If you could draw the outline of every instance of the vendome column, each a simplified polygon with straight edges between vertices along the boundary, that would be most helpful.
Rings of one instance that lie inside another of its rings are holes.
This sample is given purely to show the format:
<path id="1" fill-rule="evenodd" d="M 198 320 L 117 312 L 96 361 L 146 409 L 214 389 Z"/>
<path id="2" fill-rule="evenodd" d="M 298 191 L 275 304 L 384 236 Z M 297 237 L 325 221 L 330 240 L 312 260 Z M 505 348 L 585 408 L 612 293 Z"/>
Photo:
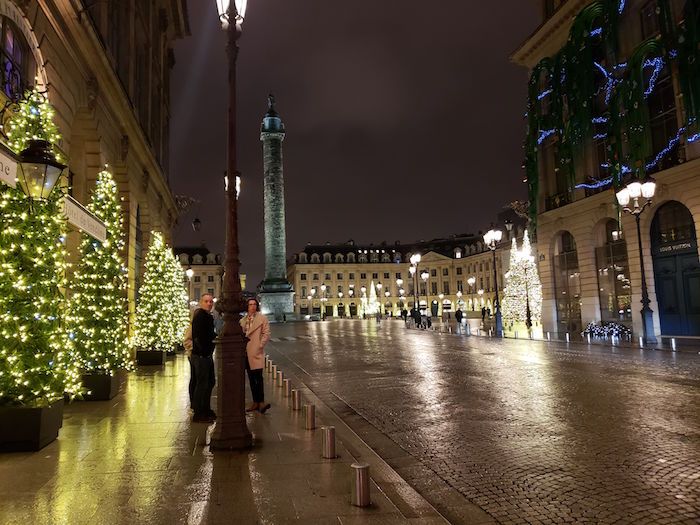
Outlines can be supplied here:
<path id="1" fill-rule="evenodd" d="M 286 237 L 282 145 L 285 136 L 284 125 L 276 110 L 274 97 L 270 95 L 268 99 L 269 108 L 262 121 L 260 138 L 263 144 L 264 182 L 264 220 L 265 242 L 265 277 L 259 287 L 262 312 L 274 316 L 275 321 L 282 321 L 293 317 L 293 288 L 287 279 L 286 266 Z"/>

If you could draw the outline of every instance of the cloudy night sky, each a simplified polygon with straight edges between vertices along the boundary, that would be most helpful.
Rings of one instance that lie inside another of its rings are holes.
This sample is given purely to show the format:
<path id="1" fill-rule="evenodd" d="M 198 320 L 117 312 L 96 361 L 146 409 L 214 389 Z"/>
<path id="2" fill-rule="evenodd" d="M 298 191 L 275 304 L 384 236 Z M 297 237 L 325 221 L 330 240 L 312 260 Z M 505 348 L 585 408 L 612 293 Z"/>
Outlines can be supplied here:
<path id="1" fill-rule="evenodd" d="M 539 24 L 538 2 L 514 0 L 500 2 L 389 0 L 343 2 L 324 0 L 249 0 L 238 60 L 238 153 L 243 182 L 239 208 L 239 228 L 242 271 L 248 275 L 247 288 L 252 291 L 264 275 L 261 119 L 267 109 L 267 94 L 273 92 L 288 135 L 283 143 L 288 255 L 311 244 L 340 243 L 352 238 L 358 243 L 411 242 L 486 229 L 507 201 L 527 198 L 521 171 L 527 72 L 509 62 L 509 56 Z M 223 253 L 225 204 L 222 179 L 226 167 L 227 69 L 225 34 L 220 28 L 214 0 L 188 0 L 191 36 L 177 42 L 172 80 L 171 177 L 173 191 L 202 201 L 181 217 L 175 231 L 175 246 L 207 245 L 211 251 Z M 200 232 L 194 232 L 190 223 L 196 215 L 203 221 Z"/>

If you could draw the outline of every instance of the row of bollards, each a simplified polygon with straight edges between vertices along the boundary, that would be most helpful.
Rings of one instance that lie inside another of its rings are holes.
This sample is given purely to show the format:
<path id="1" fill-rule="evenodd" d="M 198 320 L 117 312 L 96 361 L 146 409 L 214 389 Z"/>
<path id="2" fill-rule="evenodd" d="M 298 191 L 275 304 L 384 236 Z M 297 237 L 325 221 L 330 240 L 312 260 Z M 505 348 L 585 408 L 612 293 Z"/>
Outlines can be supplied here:
<path id="1" fill-rule="evenodd" d="M 278 369 L 278 365 L 274 364 L 272 360 L 265 356 L 265 371 L 272 376 L 273 383 L 279 388 L 283 388 L 284 397 L 291 398 L 291 407 L 293 411 L 299 411 L 303 409 L 304 429 L 309 430 L 316 430 L 316 416 L 315 405 L 310 403 L 302 404 L 302 393 L 300 389 L 293 389 L 290 379 L 284 377 L 283 371 Z M 351 492 L 351 505 L 361 507 L 365 507 L 371 505 L 370 490 L 370 482 L 369 465 L 365 463 L 354 463 L 350 466 L 353 472 Z M 321 426 L 322 433 L 321 454 L 324 459 L 334 459 L 338 457 L 336 450 L 336 435 L 334 426 Z"/>

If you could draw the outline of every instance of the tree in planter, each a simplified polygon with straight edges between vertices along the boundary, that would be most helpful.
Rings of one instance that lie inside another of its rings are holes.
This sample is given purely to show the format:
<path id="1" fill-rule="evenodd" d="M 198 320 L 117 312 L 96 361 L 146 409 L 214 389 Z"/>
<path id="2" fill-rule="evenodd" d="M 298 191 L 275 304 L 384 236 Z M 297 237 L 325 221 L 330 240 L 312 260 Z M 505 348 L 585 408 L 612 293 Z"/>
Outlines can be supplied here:
<path id="1" fill-rule="evenodd" d="M 0 189 L 0 405 L 47 406 L 64 397 L 64 392 L 74 396 L 80 389 L 80 380 L 64 325 L 65 300 L 64 296 L 66 267 L 64 242 L 65 222 L 61 207 L 63 195 L 58 187 L 45 200 L 31 200 L 20 190 L 3 185 Z M 17 154 L 27 146 L 29 140 L 40 139 L 54 143 L 60 139 L 52 119 L 53 111 L 43 95 L 35 91 L 26 93 L 6 126 L 11 147 Z"/>
<path id="2" fill-rule="evenodd" d="M 79 367 L 84 374 L 99 374 L 112 375 L 117 370 L 129 370 L 132 366 L 127 342 L 126 325 L 127 318 L 126 271 L 121 255 L 124 245 L 122 225 L 123 221 L 117 186 L 110 172 L 104 170 L 99 173 L 88 209 L 106 224 L 107 239 L 103 243 L 84 233 L 80 248 L 80 262 L 74 275 L 70 302 L 68 326 L 74 344 Z"/>
<path id="3" fill-rule="evenodd" d="M 184 290 L 184 275 L 179 264 L 159 232 L 152 232 L 150 245 L 146 256 L 144 282 L 140 290 L 140 298 L 136 314 L 134 343 L 137 347 L 148 350 L 168 351 L 181 342 L 188 322 L 187 299 Z"/>

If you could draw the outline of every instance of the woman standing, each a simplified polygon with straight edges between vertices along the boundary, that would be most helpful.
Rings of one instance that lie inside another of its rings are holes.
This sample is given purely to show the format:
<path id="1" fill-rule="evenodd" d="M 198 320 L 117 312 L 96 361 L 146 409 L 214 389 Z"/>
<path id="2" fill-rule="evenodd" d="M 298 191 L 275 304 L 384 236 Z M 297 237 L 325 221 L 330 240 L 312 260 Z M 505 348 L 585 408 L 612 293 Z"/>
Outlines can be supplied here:
<path id="1" fill-rule="evenodd" d="M 270 408 L 270 404 L 264 401 L 263 371 L 264 365 L 264 347 L 270 339 L 270 329 L 268 320 L 260 311 L 258 299 L 252 298 L 247 301 L 247 313 L 240 321 L 245 335 L 248 339 L 246 350 L 247 358 L 246 363 L 253 402 L 246 410 L 248 412 L 257 410 L 261 413 L 265 413 Z"/>

